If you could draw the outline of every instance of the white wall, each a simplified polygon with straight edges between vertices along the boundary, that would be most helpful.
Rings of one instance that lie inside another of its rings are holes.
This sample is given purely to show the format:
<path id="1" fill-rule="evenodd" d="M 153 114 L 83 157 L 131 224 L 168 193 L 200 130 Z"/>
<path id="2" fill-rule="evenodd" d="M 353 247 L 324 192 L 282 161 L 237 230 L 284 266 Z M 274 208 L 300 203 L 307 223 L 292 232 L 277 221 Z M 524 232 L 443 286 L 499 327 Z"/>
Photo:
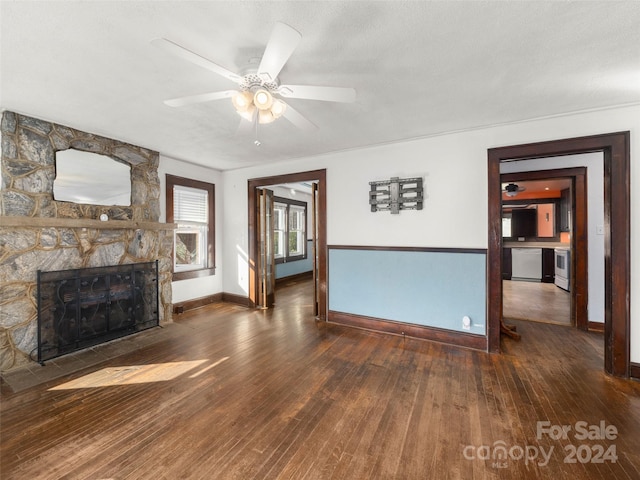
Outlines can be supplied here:
<path id="1" fill-rule="evenodd" d="M 604 288 L 605 268 L 604 260 L 605 256 L 605 248 L 604 235 L 596 234 L 596 225 L 604 226 L 604 158 L 602 152 L 595 153 L 509 162 L 501 164 L 501 173 L 525 172 L 530 171 L 577 167 L 587 167 L 587 188 L 588 206 L 587 210 L 588 266 L 588 321 L 604 323 L 605 303 L 605 292 Z"/>
<path id="2" fill-rule="evenodd" d="M 336 153 L 277 164 L 223 172 L 225 213 L 223 221 L 224 291 L 246 296 L 248 279 L 246 263 L 247 241 L 247 179 L 326 168 L 327 172 L 327 231 L 329 244 L 400 246 L 488 248 L 487 226 L 487 152 L 489 148 L 621 131 L 631 130 L 631 188 L 632 218 L 636 218 L 640 197 L 640 169 L 633 167 L 640 152 L 640 105 L 543 119 L 470 131 L 363 149 Z M 423 175 L 425 182 L 425 202 L 423 211 L 403 211 L 398 216 L 385 212 L 371 213 L 368 203 L 369 181 L 388 179 L 393 176 L 411 177 Z M 640 256 L 632 253 L 631 270 L 631 361 L 640 363 L 640 288 L 633 280 L 640 272 Z M 631 252 L 640 252 L 639 222 L 631 222 Z"/>
<path id="3" fill-rule="evenodd" d="M 487 181 L 477 181 L 486 177 L 486 151 L 474 147 L 473 142 L 463 142 L 453 145 L 448 137 L 443 136 L 425 140 L 415 141 L 332 155 L 327 163 L 327 174 L 328 244 L 344 245 L 412 246 L 423 247 L 487 247 L 487 208 L 481 208 L 487 197 Z M 371 181 L 388 180 L 393 177 L 405 178 L 423 177 L 425 200 L 421 211 L 406 210 L 394 215 L 386 211 L 372 213 L 368 201 Z M 450 159 L 451 152 L 455 160 Z"/>
<path id="4" fill-rule="evenodd" d="M 158 173 L 160 179 L 161 193 L 160 204 L 161 208 L 160 217 L 161 222 L 166 222 L 166 174 L 207 182 L 215 185 L 215 237 L 215 250 L 216 266 L 215 275 L 172 282 L 172 299 L 173 303 L 199 298 L 222 292 L 223 280 L 223 270 L 224 260 L 222 252 L 222 223 L 224 195 L 223 191 L 222 176 L 219 171 L 198 166 L 161 155 L 159 164 Z"/>

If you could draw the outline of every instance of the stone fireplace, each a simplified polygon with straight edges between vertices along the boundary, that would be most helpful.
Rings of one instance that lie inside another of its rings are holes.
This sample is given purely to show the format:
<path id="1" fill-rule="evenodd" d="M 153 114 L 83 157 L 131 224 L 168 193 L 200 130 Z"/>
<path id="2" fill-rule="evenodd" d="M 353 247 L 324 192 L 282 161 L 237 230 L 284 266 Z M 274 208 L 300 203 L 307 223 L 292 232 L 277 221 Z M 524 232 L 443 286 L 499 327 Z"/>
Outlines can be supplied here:
<path id="1" fill-rule="evenodd" d="M 172 224 L 159 223 L 160 186 L 157 172 L 159 153 L 150 150 L 12 112 L 4 111 L 1 122 L 2 144 L 0 206 L 0 370 L 5 371 L 36 360 L 37 340 L 37 272 L 143 263 L 159 260 L 159 319 L 161 323 L 171 321 Z M 55 152 L 70 149 L 105 155 L 131 167 L 131 205 L 118 207 L 55 201 L 53 189 L 56 174 Z"/>

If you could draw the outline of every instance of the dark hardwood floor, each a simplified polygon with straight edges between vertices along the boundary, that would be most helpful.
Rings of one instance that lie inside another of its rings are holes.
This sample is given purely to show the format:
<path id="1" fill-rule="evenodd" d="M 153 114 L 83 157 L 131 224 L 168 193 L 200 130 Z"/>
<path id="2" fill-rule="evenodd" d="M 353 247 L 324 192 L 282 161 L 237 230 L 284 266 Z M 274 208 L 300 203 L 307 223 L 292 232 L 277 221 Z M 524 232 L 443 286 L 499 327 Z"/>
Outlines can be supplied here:
<path id="1" fill-rule="evenodd" d="M 515 321 L 523 340 L 502 339 L 504 354 L 496 355 L 407 338 L 379 334 L 313 321 L 310 286 L 308 282 L 278 289 L 275 310 L 251 310 L 228 304 L 207 306 L 181 315 L 157 341 L 75 373 L 13 393 L 7 384 L 2 384 L 0 467 L 1 479 L 380 479 L 639 479 L 640 473 L 640 383 L 609 377 L 603 373 L 603 336 L 549 324 Z M 581 439 L 575 423 L 586 422 L 601 438 L 601 421 L 610 438 Z M 566 438 L 553 439 L 547 432 L 537 436 L 539 423 L 547 421 L 552 435 L 562 425 L 572 426 Z M 506 447 L 505 459 L 491 458 L 501 447 Z"/>

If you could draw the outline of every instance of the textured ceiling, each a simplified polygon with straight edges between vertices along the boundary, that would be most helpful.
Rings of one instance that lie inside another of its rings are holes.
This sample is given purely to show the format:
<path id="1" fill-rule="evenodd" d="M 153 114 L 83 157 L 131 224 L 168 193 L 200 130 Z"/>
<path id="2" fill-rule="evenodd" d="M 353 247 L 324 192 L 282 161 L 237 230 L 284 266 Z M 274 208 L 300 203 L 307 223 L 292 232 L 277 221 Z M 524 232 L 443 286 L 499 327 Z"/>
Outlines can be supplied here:
<path id="1" fill-rule="evenodd" d="M 1 51 L 0 107 L 157 150 L 169 156 L 223 170 L 552 115 L 640 102 L 640 2 L 384 2 L 352 1 L 332 2 L 204 1 L 16 2 L 0 1 Z M 355 87 L 358 95 L 356 103 L 346 104 L 293 99 L 287 101 L 320 129 L 305 134 L 283 119 L 257 129 L 261 147 L 253 145 L 255 132 L 237 134 L 239 119 L 228 99 L 177 108 L 164 106 L 163 99 L 234 88 L 233 82 L 154 47 L 150 41 L 163 36 L 233 71 L 240 71 L 252 57 L 260 57 L 276 21 L 285 22 L 302 33 L 302 40 L 279 76 L 282 83 Z"/>

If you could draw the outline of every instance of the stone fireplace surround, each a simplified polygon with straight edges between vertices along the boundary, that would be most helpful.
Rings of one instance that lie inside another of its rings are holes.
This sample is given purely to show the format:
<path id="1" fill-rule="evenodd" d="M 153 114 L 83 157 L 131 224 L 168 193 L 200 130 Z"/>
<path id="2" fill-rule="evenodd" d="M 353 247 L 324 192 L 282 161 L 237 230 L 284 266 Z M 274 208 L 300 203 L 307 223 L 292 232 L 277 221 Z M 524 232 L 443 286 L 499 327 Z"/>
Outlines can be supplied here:
<path id="1" fill-rule="evenodd" d="M 150 150 L 5 110 L 1 123 L 2 143 L 0 205 L 0 372 L 34 362 L 33 352 L 37 349 L 37 270 L 47 271 L 126 264 L 159 260 L 160 322 L 171 322 L 172 224 L 159 223 L 160 207 L 160 185 L 158 175 L 159 153 Z M 56 201 L 53 197 L 53 184 L 55 177 L 55 152 L 70 148 L 106 155 L 131 167 L 131 207 L 115 207 L 80 204 Z M 105 212 L 110 220 L 97 220 Z"/>

